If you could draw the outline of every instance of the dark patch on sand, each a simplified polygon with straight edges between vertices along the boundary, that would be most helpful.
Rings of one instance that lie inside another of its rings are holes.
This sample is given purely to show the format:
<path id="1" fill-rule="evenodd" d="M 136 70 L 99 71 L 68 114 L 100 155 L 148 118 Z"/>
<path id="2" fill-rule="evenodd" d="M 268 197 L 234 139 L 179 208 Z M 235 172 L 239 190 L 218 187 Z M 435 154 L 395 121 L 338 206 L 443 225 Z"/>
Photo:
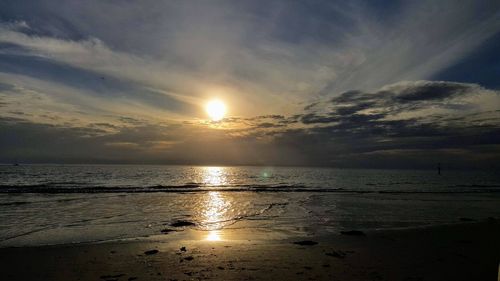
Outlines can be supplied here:
<path id="1" fill-rule="evenodd" d="M 339 251 L 332 250 L 334 251 L 327 253 L 324 254 L 328 256 L 344 259 L 342 258 L 345 258 L 346 254 L 347 253 L 343 253 L 345 252 L 339 250 Z"/>
<path id="2" fill-rule="evenodd" d="M 160 231 L 160 232 L 164 234 L 168 234 L 168 233 L 176 231 L 177 230 L 169 229 L 164 229 Z"/>
<path id="3" fill-rule="evenodd" d="M 100 279 L 107 279 L 118 278 L 123 276 L 126 274 L 119 274 L 115 275 L 104 275 L 100 276 Z"/>
<path id="4" fill-rule="evenodd" d="M 314 241 L 308 240 L 303 240 L 305 241 L 301 241 L 293 242 L 293 244 L 295 244 L 303 246 L 310 246 L 318 244 L 319 243 Z"/>
<path id="5" fill-rule="evenodd" d="M 189 257 L 185 257 L 184 260 L 189 261 L 191 261 L 195 258 L 191 256 L 187 256 Z"/>
<path id="6" fill-rule="evenodd" d="M 366 234 L 364 232 L 356 230 L 351 230 L 349 231 L 341 231 L 342 236 L 343 235 L 360 236 L 366 236 Z"/>
<path id="7" fill-rule="evenodd" d="M 192 222 L 189 221 L 179 220 L 171 224 L 172 227 L 180 227 L 195 226 L 196 224 Z"/>
<path id="8" fill-rule="evenodd" d="M 145 251 L 144 254 L 149 255 L 157 254 L 159 251 L 157 250 L 147 250 L 149 251 Z"/>

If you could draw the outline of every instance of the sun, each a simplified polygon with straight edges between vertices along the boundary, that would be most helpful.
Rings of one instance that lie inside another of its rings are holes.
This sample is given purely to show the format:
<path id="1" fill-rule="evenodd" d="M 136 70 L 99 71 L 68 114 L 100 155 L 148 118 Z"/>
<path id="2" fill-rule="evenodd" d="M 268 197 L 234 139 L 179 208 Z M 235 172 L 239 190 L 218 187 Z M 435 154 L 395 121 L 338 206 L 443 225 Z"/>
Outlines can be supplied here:
<path id="1" fill-rule="evenodd" d="M 219 121 L 223 119 L 225 115 L 227 110 L 225 105 L 222 101 L 218 100 L 212 100 L 207 103 L 206 108 L 205 108 L 208 115 L 212 121 Z"/>

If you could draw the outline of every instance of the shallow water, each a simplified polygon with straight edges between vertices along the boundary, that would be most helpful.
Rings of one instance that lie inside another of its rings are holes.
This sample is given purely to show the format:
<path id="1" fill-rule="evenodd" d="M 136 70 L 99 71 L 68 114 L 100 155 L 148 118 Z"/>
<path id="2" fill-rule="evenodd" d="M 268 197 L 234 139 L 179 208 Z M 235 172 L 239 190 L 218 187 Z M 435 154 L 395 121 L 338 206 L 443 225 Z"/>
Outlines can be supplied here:
<path id="1" fill-rule="evenodd" d="M 500 179 L 496 174 L 485 172 L 445 172 L 440 176 L 434 171 L 356 170 L 315 168 L 145 166 L 32 165 L 28 166 L 0 166 L 0 246 L 35 245 L 107 240 L 160 234 L 163 229 L 183 229 L 169 226 L 173 221 L 184 220 L 195 223 L 194 229 L 215 233 L 231 228 L 245 228 L 267 232 L 271 236 L 300 236 L 336 233 L 341 230 L 407 227 L 456 222 L 461 217 L 480 219 L 492 216 L 500 218 Z"/>

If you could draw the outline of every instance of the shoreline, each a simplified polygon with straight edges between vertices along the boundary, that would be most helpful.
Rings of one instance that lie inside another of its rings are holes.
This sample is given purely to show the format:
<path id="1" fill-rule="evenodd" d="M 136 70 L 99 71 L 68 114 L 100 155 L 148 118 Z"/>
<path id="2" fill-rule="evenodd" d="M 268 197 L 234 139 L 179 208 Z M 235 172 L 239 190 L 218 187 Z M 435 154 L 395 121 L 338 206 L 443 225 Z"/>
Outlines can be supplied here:
<path id="1" fill-rule="evenodd" d="M 189 227 L 182 227 L 179 229 L 169 228 L 168 233 L 156 234 L 132 237 L 117 238 L 109 239 L 62 243 L 44 244 L 32 244 L 8 246 L 0 246 L 0 252 L 2 249 L 21 248 L 33 248 L 67 246 L 72 246 L 89 245 L 111 243 L 142 242 L 159 242 L 164 243 L 169 240 L 173 240 L 173 236 L 180 236 L 183 238 L 178 240 L 201 240 L 208 233 L 213 232 L 213 230 L 202 230 Z M 449 222 L 444 222 L 433 224 L 428 224 L 409 226 L 383 228 L 361 229 L 362 233 L 373 234 L 384 232 L 395 232 L 414 231 L 451 226 L 499 222 L 500 224 L 500 218 L 492 217 L 482 219 L 468 218 L 457 218 L 457 221 Z M 241 231 L 246 233 L 244 235 L 248 236 L 248 232 L 260 236 L 265 235 L 256 228 L 243 227 Z M 333 237 L 338 236 L 342 237 L 341 231 L 318 235 L 310 235 L 320 239 L 323 237 Z M 234 234 L 239 232 L 240 228 L 224 228 L 216 231 L 231 233 Z M 266 238 L 259 241 L 274 240 L 283 241 L 288 239 L 270 239 Z M 309 237 L 308 235 L 296 236 L 299 237 Z M 291 235 L 282 235 L 286 237 Z M 247 239 L 239 239 L 242 240 L 249 240 Z M 235 223 L 242 223 L 240 221 Z"/>
<path id="2" fill-rule="evenodd" d="M 439 225 L 415 228 L 367 231 L 366 235 L 346 235 L 306 236 L 270 239 L 265 233 L 258 234 L 244 229 L 226 229 L 214 236 L 204 231 L 190 230 L 151 237 L 89 243 L 0 248 L 0 277 L 5 280 L 214 280 L 306 280 L 310 279 L 321 280 L 496 280 L 500 258 L 500 220 L 491 219 L 487 221 Z"/>

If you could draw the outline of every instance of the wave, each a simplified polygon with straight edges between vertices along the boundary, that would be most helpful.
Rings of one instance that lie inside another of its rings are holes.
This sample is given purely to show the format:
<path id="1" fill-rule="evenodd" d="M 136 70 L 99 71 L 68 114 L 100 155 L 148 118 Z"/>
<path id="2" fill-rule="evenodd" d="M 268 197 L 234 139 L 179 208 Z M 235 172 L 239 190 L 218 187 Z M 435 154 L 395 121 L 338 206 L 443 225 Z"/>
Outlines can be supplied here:
<path id="1" fill-rule="evenodd" d="M 464 184 L 461 184 L 453 186 L 461 188 L 459 187 L 465 188 L 463 187 L 470 188 L 500 188 L 500 185 L 495 185 L 477 184 L 472 184 L 468 185 Z"/>
<path id="2" fill-rule="evenodd" d="M 0 206 L 15 206 L 22 205 L 31 204 L 31 202 L 21 201 L 15 201 L 17 202 L 12 202 L 0 203 Z"/>
<path id="3" fill-rule="evenodd" d="M 195 224 L 199 230 L 214 230 L 214 225 L 216 229 L 221 229 L 230 225 L 232 225 L 237 222 L 245 219 L 249 219 L 253 217 L 257 217 L 262 215 L 274 208 L 280 207 L 282 208 L 288 205 L 288 202 L 284 202 L 280 203 L 272 203 L 263 208 L 254 212 L 243 215 L 239 215 L 232 217 L 226 219 L 213 221 L 203 222 L 196 222 Z"/>
<path id="4" fill-rule="evenodd" d="M 150 193 L 158 192 L 177 193 L 207 192 L 208 191 L 231 192 L 300 192 L 323 193 L 350 193 L 367 194 L 371 193 L 380 194 L 412 194 L 416 193 L 420 194 L 430 193 L 434 194 L 463 193 L 500 193 L 500 185 L 462 185 L 450 186 L 433 190 L 429 188 L 418 190 L 370 189 L 353 189 L 322 187 L 317 187 L 301 185 L 241 185 L 219 186 L 208 186 L 200 184 L 192 183 L 181 185 L 158 185 L 138 187 L 136 186 L 73 186 L 74 187 L 56 185 L 52 184 L 18 185 L 0 185 L 0 193 L 45 193 L 49 194 L 78 193 Z"/>

